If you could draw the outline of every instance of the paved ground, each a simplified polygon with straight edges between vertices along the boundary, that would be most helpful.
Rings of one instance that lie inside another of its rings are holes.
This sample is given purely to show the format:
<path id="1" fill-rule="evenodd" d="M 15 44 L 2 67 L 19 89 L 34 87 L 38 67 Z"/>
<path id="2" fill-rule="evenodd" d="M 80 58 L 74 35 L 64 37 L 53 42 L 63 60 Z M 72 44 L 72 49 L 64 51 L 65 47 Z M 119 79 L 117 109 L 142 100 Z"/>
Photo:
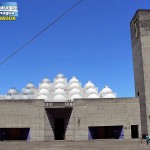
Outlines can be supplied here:
<path id="1" fill-rule="evenodd" d="M 0 142 L 0 150 L 150 150 L 150 145 L 146 145 L 145 140 L 141 145 L 140 141 L 136 140 L 98 140 L 93 140 L 95 141 L 73 142 L 62 141 L 46 142 Z"/>

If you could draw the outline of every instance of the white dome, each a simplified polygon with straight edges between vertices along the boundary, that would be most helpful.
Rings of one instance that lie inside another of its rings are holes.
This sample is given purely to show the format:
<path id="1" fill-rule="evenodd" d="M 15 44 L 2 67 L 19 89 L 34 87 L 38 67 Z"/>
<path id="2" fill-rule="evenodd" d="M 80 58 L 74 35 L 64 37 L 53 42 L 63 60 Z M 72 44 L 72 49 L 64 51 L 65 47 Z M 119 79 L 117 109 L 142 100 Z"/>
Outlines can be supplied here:
<path id="1" fill-rule="evenodd" d="M 45 77 L 42 81 L 42 83 L 50 83 L 51 82 L 50 79 L 46 78 Z"/>
<path id="2" fill-rule="evenodd" d="M 34 95 L 34 89 L 30 89 L 26 88 L 22 90 L 22 94 L 27 95 Z"/>
<path id="3" fill-rule="evenodd" d="M 82 92 L 77 88 L 75 88 L 71 90 L 70 89 L 69 94 L 73 95 L 71 94 L 78 94 Z"/>
<path id="4" fill-rule="evenodd" d="M 108 94 L 113 93 L 111 89 L 107 86 L 105 86 L 100 93 L 101 94 Z"/>
<path id="5" fill-rule="evenodd" d="M 91 81 L 87 81 L 89 82 L 85 84 L 84 88 L 87 89 L 91 88 L 95 88 L 95 86 Z"/>
<path id="6" fill-rule="evenodd" d="M 6 99 L 10 100 L 11 98 L 12 100 L 12 96 L 8 95 L 6 95 Z"/>
<path id="7" fill-rule="evenodd" d="M 63 78 L 56 78 L 55 82 L 56 84 L 59 83 L 65 83 L 65 79 Z"/>
<path id="8" fill-rule="evenodd" d="M 100 97 L 95 94 L 91 94 L 87 97 L 90 98 L 98 98 Z"/>
<path id="9" fill-rule="evenodd" d="M 66 92 L 62 89 L 56 89 L 54 92 L 54 94 L 59 94 L 64 95 L 65 93 Z"/>
<path id="10" fill-rule="evenodd" d="M 53 99 L 54 102 L 65 102 L 66 100 L 64 96 L 60 94 L 56 95 Z"/>
<path id="11" fill-rule="evenodd" d="M 39 92 L 39 94 L 48 95 L 50 94 L 49 90 L 45 89 L 41 89 Z"/>
<path id="12" fill-rule="evenodd" d="M 72 77 L 72 80 L 71 78 L 69 82 L 70 84 L 73 83 L 79 83 L 78 79 L 76 77 Z"/>
<path id="13" fill-rule="evenodd" d="M 35 88 L 34 84 L 30 82 L 30 83 L 27 84 L 25 88 L 30 89 L 34 89 Z"/>
<path id="14" fill-rule="evenodd" d="M 12 88 L 8 90 L 7 95 L 18 95 L 18 93 L 16 89 Z"/>
<path id="15" fill-rule="evenodd" d="M 86 92 L 86 94 L 96 94 L 99 93 L 95 90 L 97 89 L 91 88 L 89 88 Z"/>
<path id="16" fill-rule="evenodd" d="M 115 98 L 117 97 L 112 94 L 107 94 L 103 97 L 106 98 Z"/>
<path id="17" fill-rule="evenodd" d="M 41 83 L 39 87 L 39 88 L 44 89 L 42 88 L 46 89 L 50 89 L 51 88 L 51 84 L 49 83 L 43 82 L 45 83 Z"/>
<path id="18" fill-rule="evenodd" d="M 65 85 L 62 83 L 58 83 L 55 85 L 55 89 L 65 89 Z"/>
<path id="19" fill-rule="evenodd" d="M 49 99 L 46 95 L 41 95 L 36 98 L 38 99 L 44 99 L 46 101 L 50 100 Z"/>
<path id="20" fill-rule="evenodd" d="M 78 88 L 76 89 L 80 88 L 80 84 L 78 83 L 73 83 L 69 85 L 69 89 L 71 89 Z"/>
<path id="21" fill-rule="evenodd" d="M 78 94 L 75 94 L 71 96 L 71 100 L 83 98 Z"/>
<path id="22" fill-rule="evenodd" d="M 58 78 L 64 78 L 64 75 L 63 74 L 59 74 L 55 77 Z"/>
<path id="23" fill-rule="evenodd" d="M 21 95 L 21 98 L 24 99 L 29 99 L 29 96 L 27 95 Z"/>
<path id="24" fill-rule="evenodd" d="M 21 95 L 15 95 L 11 97 L 13 98 L 11 99 L 16 99 L 20 100 L 21 99 Z"/>

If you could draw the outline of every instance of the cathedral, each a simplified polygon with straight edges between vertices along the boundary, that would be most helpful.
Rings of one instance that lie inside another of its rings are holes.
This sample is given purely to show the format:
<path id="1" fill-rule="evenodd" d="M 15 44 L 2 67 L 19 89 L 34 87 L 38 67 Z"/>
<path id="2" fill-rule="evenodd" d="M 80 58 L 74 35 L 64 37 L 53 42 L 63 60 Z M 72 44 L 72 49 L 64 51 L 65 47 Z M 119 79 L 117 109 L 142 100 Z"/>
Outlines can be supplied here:
<path id="1" fill-rule="evenodd" d="M 113 90 L 106 85 L 100 92 L 98 89 L 90 80 L 83 86 L 79 80 L 75 77 L 73 77 L 69 80 L 62 74 L 58 74 L 52 81 L 48 78 L 44 78 L 37 87 L 32 83 L 28 83 L 20 92 L 13 88 L 9 89 L 5 95 L 0 95 L 0 140 L 3 141 L 8 140 L 41 141 L 65 140 L 70 141 L 81 141 L 99 139 L 125 139 L 140 138 L 150 134 L 150 75 L 149 77 L 150 69 L 150 10 L 138 10 L 135 14 L 130 23 L 132 47 L 134 69 L 135 91 L 136 94 L 134 98 L 117 98 L 116 92 L 111 91 Z"/>

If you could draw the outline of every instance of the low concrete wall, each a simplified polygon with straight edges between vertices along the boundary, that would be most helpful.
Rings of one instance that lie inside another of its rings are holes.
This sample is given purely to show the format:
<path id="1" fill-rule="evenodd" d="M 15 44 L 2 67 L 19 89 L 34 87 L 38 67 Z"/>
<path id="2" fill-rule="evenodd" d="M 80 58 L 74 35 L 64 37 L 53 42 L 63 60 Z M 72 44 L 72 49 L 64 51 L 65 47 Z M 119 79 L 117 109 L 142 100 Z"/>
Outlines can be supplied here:
<path id="1" fill-rule="evenodd" d="M 88 127 L 91 126 L 108 126 L 123 125 L 124 131 L 124 138 L 126 139 L 130 139 L 131 137 L 131 125 L 139 125 L 139 136 L 141 132 L 140 119 L 140 114 L 139 99 L 135 98 L 124 98 L 104 99 L 100 98 L 102 99 L 88 99 L 74 100 L 74 105 L 73 112 L 71 120 L 72 122 L 71 126 L 73 126 L 74 131 L 69 133 L 71 133 L 74 140 L 88 140 Z"/>
<path id="2" fill-rule="evenodd" d="M 40 100 L 0 100 L 0 128 L 30 128 L 30 135 L 31 141 L 44 141 L 44 105 L 44 101 Z"/>

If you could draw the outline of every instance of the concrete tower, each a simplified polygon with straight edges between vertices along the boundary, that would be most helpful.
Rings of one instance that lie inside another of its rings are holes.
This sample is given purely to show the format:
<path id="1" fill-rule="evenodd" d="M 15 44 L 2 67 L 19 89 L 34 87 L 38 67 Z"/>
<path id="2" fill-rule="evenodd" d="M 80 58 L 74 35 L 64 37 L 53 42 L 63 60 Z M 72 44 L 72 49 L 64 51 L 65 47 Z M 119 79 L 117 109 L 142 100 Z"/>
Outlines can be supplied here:
<path id="1" fill-rule="evenodd" d="M 131 22 L 130 27 L 131 32 L 132 48 L 133 55 L 134 71 L 135 89 L 135 93 L 136 97 L 139 97 L 140 103 L 141 123 L 141 130 L 143 138 L 146 134 L 150 134 L 150 10 L 138 10 L 134 16 Z"/>

